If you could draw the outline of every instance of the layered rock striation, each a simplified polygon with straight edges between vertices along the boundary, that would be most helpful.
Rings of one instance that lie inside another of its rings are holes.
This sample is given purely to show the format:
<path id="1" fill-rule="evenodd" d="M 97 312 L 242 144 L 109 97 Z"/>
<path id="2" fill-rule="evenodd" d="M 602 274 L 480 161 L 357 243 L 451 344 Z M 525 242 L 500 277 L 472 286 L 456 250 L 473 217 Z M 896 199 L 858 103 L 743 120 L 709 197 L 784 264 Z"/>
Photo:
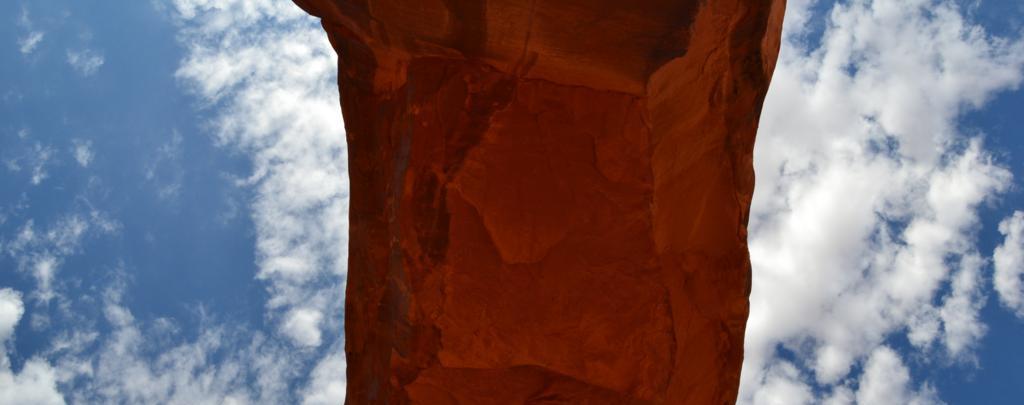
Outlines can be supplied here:
<path id="1" fill-rule="evenodd" d="M 351 184 L 349 267 L 345 320 L 349 404 L 706 404 L 736 401 L 751 280 L 745 228 L 754 182 L 751 157 L 759 115 L 778 50 L 784 0 L 559 0 L 541 1 L 483 0 L 294 0 L 303 10 L 320 17 L 339 56 L 339 83 L 348 141 Z"/>

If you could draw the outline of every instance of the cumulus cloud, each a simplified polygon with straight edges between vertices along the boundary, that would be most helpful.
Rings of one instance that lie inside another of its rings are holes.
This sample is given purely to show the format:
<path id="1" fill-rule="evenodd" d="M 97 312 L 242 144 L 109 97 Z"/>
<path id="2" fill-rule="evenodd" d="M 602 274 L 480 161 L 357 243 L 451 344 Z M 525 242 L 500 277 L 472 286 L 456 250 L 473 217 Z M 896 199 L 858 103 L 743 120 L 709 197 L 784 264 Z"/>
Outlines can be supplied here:
<path id="1" fill-rule="evenodd" d="M 891 405 L 914 405 L 933 404 L 938 402 L 933 389 L 926 385 L 918 390 L 909 389 L 912 383 L 907 369 L 897 353 L 893 350 L 885 346 L 881 346 L 872 352 L 865 365 L 865 369 L 856 396 L 857 403 L 864 404 Z"/>
<path id="2" fill-rule="evenodd" d="M 0 346 L 4 347 L 0 357 L 0 404 L 4 405 L 25 404 L 35 404 L 44 405 L 65 403 L 63 397 L 57 392 L 56 377 L 55 371 L 46 361 L 39 358 L 32 358 L 26 361 L 18 372 L 12 370 L 7 348 L 8 342 L 13 335 L 16 327 L 24 313 L 24 306 L 19 292 L 8 288 L 2 288 L 0 292 Z"/>
<path id="3" fill-rule="evenodd" d="M 1018 317 L 1024 318 L 1024 288 L 1021 284 L 1021 278 L 1024 273 L 1024 212 L 1016 211 L 1013 215 L 1004 219 L 999 225 L 999 231 L 1004 237 L 1003 243 L 996 247 L 993 257 L 994 267 L 994 277 L 993 282 L 1000 301 L 1005 307 L 1015 312 Z"/>
<path id="4" fill-rule="evenodd" d="M 90 49 L 74 50 L 67 50 L 67 62 L 74 70 L 83 76 L 90 76 L 96 73 L 103 64 L 105 60 L 102 54 Z"/>
<path id="5" fill-rule="evenodd" d="M 762 381 L 758 390 L 753 393 L 752 402 L 759 405 L 784 405 L 806 403 L 810 403 L 814 397 L 809 386 L 803 382 L 799 369 L 791 363 L 786 361 L 778 361 L 763 371 Z"/>
<path id="6" fill-rule="evenodd" d="M 5 344 L 13 334 L 16 326 L 24 313 L 24 307 L 19 293 L 9 288 L 0 289 L 0 344 Z"/>
<path id="7" fill-rule="evenodd" d="M 1012 175 L 989 154 L 981 137 L 958 133 L 957 119 L 966 111 L 980 108 L 997 93 L 1020 85 L 1024 48 L 1020 41 L 993 38 L 951 2 L 932 0 L 856 0 L 837 3 L 827 16 L 827 24 L 819 40 L 808 29 L 813 1 L 791 1 L 787 10 L 783 49 L 765 107 L 754 157 L 758 179 L 752 210 L 749 242 L 754 275 L 740 398 L 740 403 L 877 403 L 878 393 L 899 394 L 897 403 L 930 402 L 936 399 L 925 386 L 909 379 L 899 354 L 884 346 L 888 338 L 904 334 L 915 351 L 957 362 L 973 362 L 972 349 L 986 330 L 978 315 L 984 301 L 982 273 L 986 262 L 977 250 L 978 210 L 1009 187 Z"/>
<path id="8" fill-rule="evenodd" d="M 346 393 L 346 376 L 345 369 L 346 365 L 343 348 L 340 343 L 331 349 L 328 355 L 322 358 L 313 371 L 311 380 L 303 392 L 303 405 L 332 405 L 342 402 Z"/>
<path id="9" fill-rule="evenodd" d="M 323 315 L 319 310 L 305 308 L 301 308 L 290 311 L 286 316 L 282 326 L 283 333 L 289 337 L 296 343 L 302 346 L 311 347 L 315 347 L 321 345 L 321 334 L 320 325 L 323 319 Z"/>

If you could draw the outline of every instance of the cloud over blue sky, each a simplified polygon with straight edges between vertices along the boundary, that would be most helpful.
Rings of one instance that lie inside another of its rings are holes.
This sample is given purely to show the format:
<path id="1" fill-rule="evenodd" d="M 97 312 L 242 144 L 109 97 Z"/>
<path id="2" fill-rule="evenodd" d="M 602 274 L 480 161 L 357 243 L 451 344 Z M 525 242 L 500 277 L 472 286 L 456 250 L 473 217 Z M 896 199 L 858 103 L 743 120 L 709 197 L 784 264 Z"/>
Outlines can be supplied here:
<path id="1" fill-rule="evenodd" d="M 24 403 L 340 403 L 345 389 L 342 325 L 347 253 L 348 182 L 345 137 L 336 87 L 336 57 L 318 23 L 287 0 L 159 0 L 147 3 L 90 1 L 8 2 L 0 6 L 0 103 L 0 371 L 0 405 Z M 1024 216 L 1019 182 L 1024 145 L 1018 138 L 1024 46 L 1019 22 L 1024 9 L 997 1 L 883 0 L 820 1 L 789 0 L 782 53 L 765 108 L 755 154 L 757 182 L 749 234 L 754 280 L 740 402 L 746 404 L 963 403 L 966 397 L 999 403 L 1024 394 L 1017 381 L 1024 357 L 1016 348 L 1023 332 Z"/>
<path id="2" fill-rule="evenodd" d="M 960 368 L 967 375 L 981 366 L 975 353 L 989 329 L 981 311 L 988 301 L 991 251 L 980 247 L 982 226 L 982 214 L 1009 192 L 1015 179 L 1006 162 L 989 148 L 984 130 L 968 130 L 960 125 L 962 118 L 1005 92 L 1018 90 L 1024 58 L 1024 44 L 1017 33 L 1005 38 L 995 37 L 971 17 L 971 7 L 945 1 L 857 0 L 833 5 L 802 1 L 789 3 L 783 48 L 766 104 L 755 152 L 758 179 L 750 228 L 750 245 L 754 276 L 741 402 L 764 403 L 935 403 L 944 389 L 923 372 L 910 379 L 909 362 L 920 368 Z"/>
<path id="3" fill-rule="evenodd" d="M 344 397 L 344 356 L 341 332 L 347 216 L 345 146 L 334 74 L 335 56 L 317 22 L 287 1 L 162 1 L 131 6 L 99 5 L 101 15 L 151 23 L 124 27 L 139 32 L 159 31 L 144 44 L 114 31 L 86 5 L 8 4 L 17 18 L 8 57 L 28 70 L 42 69 L 22 85 L 12 82 L 3 112 L 10 126 L 4 129 L 5 188 L 17 191 L 0 201 L 0 252 L 4 254 L 0 296 L 0 324 L 5 350 L 0 375 L 0 404 L 48 401 L 44 403 L 339 403 Z M 139 46 L 159 48 L 161 60 L 138 59 Z M 131 83 L 146 70 L 161 73 L 133 88 Z M 103 93 L 122 91 L 121 100 L 103 101 Z M 53 87 L 45 76 L 59 76 L 64 87 Z M 44 31 L 49 48 L 39 47 Z"/>

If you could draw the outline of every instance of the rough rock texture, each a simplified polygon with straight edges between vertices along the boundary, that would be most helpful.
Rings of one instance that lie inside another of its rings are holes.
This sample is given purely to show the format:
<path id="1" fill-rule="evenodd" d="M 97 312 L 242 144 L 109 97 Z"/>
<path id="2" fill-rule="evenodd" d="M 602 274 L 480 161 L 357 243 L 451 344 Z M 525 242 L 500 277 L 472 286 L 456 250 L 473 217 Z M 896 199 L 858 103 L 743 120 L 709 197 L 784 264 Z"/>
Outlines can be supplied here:
<path id="1" fill-rule="evenodd" d="M 785 0 L 539 0 L 294 0 L 299 6 L 320 18 L 340 56 L 339 79 L 350 154 L 351 228 L 345 326 L 349 404 L 434 404 L 706 404 L 734 402 L 737 393 L 750 285 L 746 225 L 754 179 L 751 155 L 760 109 L 776 59 Z"/>

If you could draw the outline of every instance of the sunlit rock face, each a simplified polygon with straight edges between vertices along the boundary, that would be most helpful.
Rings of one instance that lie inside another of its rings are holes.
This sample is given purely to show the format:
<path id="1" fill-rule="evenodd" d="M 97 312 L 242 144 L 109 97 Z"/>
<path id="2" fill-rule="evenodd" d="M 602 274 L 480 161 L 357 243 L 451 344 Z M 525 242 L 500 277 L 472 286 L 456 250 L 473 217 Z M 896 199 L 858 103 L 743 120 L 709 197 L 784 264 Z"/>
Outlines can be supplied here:
<path id="1" fill-rule="evenodd" d="M 746 242 L 746 225 L 754 179 L 751 158 L 758 118 L 778 50 L 784 0 L 581 0 L 513 1 L 294 0 L 305 10 L 320 17 L 339 56 L 339 82 L 348 142 L 351 189 L 349 265 L 345 322 L 349 404 L 706 404 L 734 402 L 737 393 L 751 278 Z"/>

